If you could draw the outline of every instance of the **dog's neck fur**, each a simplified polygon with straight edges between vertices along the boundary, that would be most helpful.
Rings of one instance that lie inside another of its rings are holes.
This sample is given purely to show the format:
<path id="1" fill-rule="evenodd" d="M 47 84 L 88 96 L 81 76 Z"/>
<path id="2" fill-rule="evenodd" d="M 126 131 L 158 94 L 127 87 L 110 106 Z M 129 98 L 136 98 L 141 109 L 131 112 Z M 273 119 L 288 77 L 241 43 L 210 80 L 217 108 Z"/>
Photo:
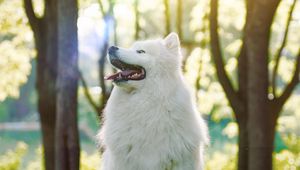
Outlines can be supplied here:
<path id="1" fill-rule="evenodd" d="M 143 111 L 141 107 L 145 109 L 153 107 L 157 107 L 157 105 L 167 105 L 171 102 L 178 102 L 178 100 L 174 100 L 178 91 L 181 91 L 180 101 L 190 101 L 190 97 L 182 75 L 182 74 L 171 74 L 163 76 L 163 78 L 159 77 L 155 78 L 152 78 L 153 82 L 149 83 L 149 82 L 145 83 L 141 89 L 136 89 L 128 90 L 128 88 L 121 87 L 115 86 L 112 92 L 112 94 L 109 100 L 108 105 L 110 111 L 119 113 L 124 111 L 124 114 L 139 114 L 137 113 L 126 113 L 126 110 L 130 107 L 135 107 L 137 111 Z M 110 106 L 110 103 L 119 103 L 119 106 Z M 181 103 L 177 103 L 180 108 Z M 167 89 L 160 86 L 168 87 Z M 116 108 L 120 106 L 124 108 Z M 139 97 L 143 95 L 143 98 Z M 161 103 L 157 103 L 158 100 Z M 113 114 L 115 113 L 110 113 Z"/>

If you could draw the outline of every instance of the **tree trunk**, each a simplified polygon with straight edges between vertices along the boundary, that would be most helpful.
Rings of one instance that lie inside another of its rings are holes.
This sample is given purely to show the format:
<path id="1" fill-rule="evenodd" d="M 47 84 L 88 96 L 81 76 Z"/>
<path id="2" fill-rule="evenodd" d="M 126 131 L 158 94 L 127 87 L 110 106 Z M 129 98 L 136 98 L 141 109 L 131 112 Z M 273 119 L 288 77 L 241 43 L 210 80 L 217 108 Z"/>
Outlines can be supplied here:
<path id="1" fill-rule="evenodd" d="M 248 168 L 248 161 L 249 147 L 248 136 L 247 121 L 240 121 L 242 122 L 238 123 L 238 127 L 239 131 L 238 136 L 238 162 L 237 169 L 242 170 L 247 170 Z"/>
<path id="2" fill-rule="evenodd" d="M 47 1 L 45 5 L 45 15 L 43 19 L 40 24 L 39 31 L 35 36 L 38 53 L 37 60 L 37 80 L 38 102 L 38 110 L 40 114 L 40 119 L 42 132 L 42 136 L 44 148 L 44 152 L 45 166 L 46 170 L 50 170 L 54 169 L 55 162 L 54 157 L 55 157 L 54 153 L 55 147 L 54 143 L 55 133 L 56 106 L 56 91 L 55 87 L 57 75 L 57 21 L 55 9 L 56 7 L 56 1 Z"/>
<path id="3" fill-rule="evenodd" d="M 44 17 L 40 18 L 37 17 L 34 12 L 33 5 L 31 0 L 24 0 L 24 5 L 25 11 L 34 34 L 35 46 L 37 50 L 37 66 L 36 85 L 38 97 L 38 110 L 40 117 L 44 154 L 45 170 L 53 170 L 55 165 L 54 158 L 54 146 L 56 110 L 56 92 L 55 88 L 57 73 L 57 29 L 56 0 L 45 0 L 45 6 Z"/>
<path id="4" fill-rule="evenodd" d="M 57 112 L 55 134 L 55 170 L 79 170 L 79 157 L 80 153 L 79 144 L 79 139 L 77 121 L 77 105 L 78 73 L 78 48 L 77 25 L 77 21 L 78 11 L 77 2 L 73 0 L 59 0 L 57 10 L 58 18 L 58 66 L 57 89 Z"/>
<path id="5" fill-rule="evenodd" d="M 268 85 L 269 87 L 268 78 L 268 52 L 270 33 L 271 25 L 278 3 L 273 0 L 266 0 L 264 1 L 256 1 L 253 10 L 253 15 L 247 26 L 246 31 L 247 38 L 245 43 L 247 48 L 248 63 L 247 100 L 248 106 L 247 110 L 248 114 L 249 149 L 248 166 L 248 170 L 272 170 L 272 157 L 274 133 L 273 118 L 275 115 L 269 112 L 268 105 L 269 104 L 268 97 Z"/>
<path id="6" fill-rule="evenodd" d="M 247 123 L 248 125 L 247 100 L 247 81 L 248 83 L 247 75 L 248 71 L 247 64 L 247 57 L 245 41 L 246 40 L 246 36 L 244 34 L 243 40 L 244 44 L 243 42 L 241 49 L 238 59 L 238 86 L 239 84 L 238 95 L 242 102 L 242 109 L 240 109 L 236 112 L 235 113 L 235 117 L 236 115 L 239 131 L 239 139 L 238 143 L 239 147 L 238 156 L 238 169 L 241 170 L 248 170 L 248 157 L 249 151 L 248 132 Z M 245 28 L 247 24 L 247 22 L 244 27 L 245 30 Z M 248 13 L 247 11 L 247 16 L 249 16 Z"/>
<path id="7" fill-rule="evenodd" d="M 268 55 L 270 37 L 271 23 L 272 25 L 274 15 L 280 0 L 246 0 L 246 7 L 247 11 L 246 20 L 243 32 L 243 43 L 238 58 L 238 92 L 233 88 L 229 78 L 224 68 L 224 65 L 218 32 L 218 0 L 211 0 L 210 7 L 210 40 L 212 56 L 216 67 L 218 79 L 235 114 L 239 129 L 239 137 L 238 170 L 268 170 L 272 169 L 272 155 L 276 124 L 279 113 L 285 103 L 299 82 L 300 62 L 300 49 L 295 62 L 295 69 L 292 78 L 285 88 L 280 97 L 275 96 L 273 100 L 268 100 L 268 89 L 269 85 L 268 70 Z M 291 16 L 296 0 L 291 7 L 289 16 Z M 284 41 L 281 47 L 284 47 Z"/>

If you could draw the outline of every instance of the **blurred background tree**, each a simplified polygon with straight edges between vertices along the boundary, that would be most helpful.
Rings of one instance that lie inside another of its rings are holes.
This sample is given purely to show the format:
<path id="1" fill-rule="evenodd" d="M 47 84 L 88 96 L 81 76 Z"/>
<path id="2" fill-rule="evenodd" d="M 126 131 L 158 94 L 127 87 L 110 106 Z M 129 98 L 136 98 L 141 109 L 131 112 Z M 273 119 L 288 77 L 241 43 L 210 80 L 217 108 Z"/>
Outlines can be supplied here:
<path id="1" fill-rule="evenodd" d="M 56 1 L 49 1 L 39 2 L 40 7 L 40 11 L 36 14 L 33 4 L 32 0 L 24 0 L 23 3 L 26 14 L 34 36 L 34 42 L 37 53 L 36 62 L 36 66 L 37 70 L 36 75 L 37 103 L 37 110 L 39 114 L 39 118 L 41 123 L 42 135 L 44 149 L 45 159 L 45 165 L 46 169 L 54 169 L 55 165 L 55 131 L 56 109 L 56 92 L 55 88 L 57 75 L 57 65 L 58 46 L 57 20 L 57 5 Z"/>
<path id="2" fill-rule="evenodd" d="M 81 159 L 80 169 L 96 169 L 100 162 L 94 137 L 100 126 L 101 112 L 112 88 L 110 82 L 103 82 L 103 76 L 114 70 L 105 61 L 107 47 L 114 44 L 127 47 L 137 40 L 162 37 L 171 31 L 177 32 L 181 39 L 184 58 L 183 70 L 189 84 L 193 87 L 198 104 L 198 109 L 204 114 L 210 128 L 211 144 L 206 154 L 207 169 L 270 169 L 272 164 L 271 156 L 273 152 L 273 169 L 300 169 L 299 150 L 300 133 L 299 84 L 299 67 L 297 59 L 300 41 L 299 27 L 300 23 L 300 6 L 298 0 L 271 0 L 257 1 L 229 0 L 220 1 L 216 0 L 189 1 L 175 0 L 96 0 L 80 0 L 77 20 L 79 44 L 79 60 L 81 85 L 78 90 L 78 121 L 80 133 Z M 0 60 L 0 101 L 0 132 L 1 152 L 0 163 L 14 153 L 13 166 L 23 169 L 41 169 L 43 162 L 38 156 L 54 154 L 55 115 L 57 114 L 56 97 L 60 93 L 55 90 L 57 72 L 58 50 L 56 1 L 33 0 L 32 8 L 29 0 L 24 0 L 27 4 L 27 10 L 20 1 L 8 1 L 0 0 L 0 19 L 0 47 L 2 56 Z M 27 24 L 27 18 L 34 10 L 35 18 L 41 25 L 36 33 L 32 21 Z M 38 124 L 41 120 L 41 128 L 43 133 L 44 149 L 39 149 L 41 135 Z M 24 152 L 15 146 L 20 140 L 26 143 Z M 37 95 L 34 90 L 34 81 L 37 81 Z M 51 138 L 48 145 L 44 145 L 47 137 Z M 45 168 L 49 169 L 51 165 L 46 161 Z M 267 146 L 267 149 L 254 149 Z M 261 159 L 255 155 L 266 156 Z M 41 50 L 45 55 L 41 58 Z M 33 30 L 32 35 L 29 24 Z"/>
<path id="3" fill-rule="evenodd" d="M 56 106 L 55 139 L 55 170 L 64 170 L 68 169 L 73 170 L 79 170 L 80 154 L 79 135 L 77 121 L 77 97 L 79 73 L 78 72 L 78 40 L 77 29 L 78 7 L 77 1 L 71 0 L 59 0 L 57 3 L 56 15 L 57 13 L 57 47 L 58 51 L 57 68 L 56 90 L 57 98 Z"/>
<path id="4" fill-rule="evenodd" d="M 212 54 L 215 64 L 218 78 L 222 86 L 232 108 L 235 114 L 239 129 L 239 144 L 238 169 L 242 170 L 251 169 L 272 169 L 272 156 L 276 123 L 283 106 L 299 82 L 300 60 L 300 47 L 295 58 L 295 68 L 291 75 L 291 79 L 286 86 L 279 97 L 276 93 L 277 85 L 276 77 L 281 55 L 286 43 L 289 29 L 289 25 L 291 21 L 293 12 L 297 1 L 295 0 L 291 5 L 286 24 L 283 39 L 278 51 L 275 54 L 275 65 L 273 69 L 272 82 L 269 83 L 268 63 L 269 61 L 269 49 L 271 32 L 271 28 L 277 7 L 280 1 L 266 0 L 268 1 L 246 1 L 246 18 L 242 35 L 242 42 L 237 59 L 238 70 L 237 71 L 238 76 L 237 89 L 235 90 L 225 70 L 218 32 L 218 0 L 211 0 L 210 11 L 210 41 Z M 273 92 L 269 92 L 269 86 L 272 91 Z"/>

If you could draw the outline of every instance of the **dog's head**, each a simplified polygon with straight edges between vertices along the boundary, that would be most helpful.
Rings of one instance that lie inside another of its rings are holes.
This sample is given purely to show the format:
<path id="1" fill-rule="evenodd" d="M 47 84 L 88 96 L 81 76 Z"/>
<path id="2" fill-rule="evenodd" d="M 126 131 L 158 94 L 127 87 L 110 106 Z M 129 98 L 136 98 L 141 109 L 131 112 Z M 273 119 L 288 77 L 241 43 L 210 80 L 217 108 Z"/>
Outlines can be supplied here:
<path id="1" fill-rule="evenodd" d="M 180 44 L 177 33 L 170 33 L 167 37 L 163 39 L 142 41 L 134 43 L 131 48 L 127 49 L 113 46 L 108 49 L 108 59 L 113 67 L 114 67 L 119 71 L 112 75 L 106 77 L 107 80 L 113 80 L 114 84 L 121 87 L 140 88 L 146 83 L 150 83 L 154 81 L 162 80 L 175 74 L 180 71 L 181 65 L 181 61 Z"/>

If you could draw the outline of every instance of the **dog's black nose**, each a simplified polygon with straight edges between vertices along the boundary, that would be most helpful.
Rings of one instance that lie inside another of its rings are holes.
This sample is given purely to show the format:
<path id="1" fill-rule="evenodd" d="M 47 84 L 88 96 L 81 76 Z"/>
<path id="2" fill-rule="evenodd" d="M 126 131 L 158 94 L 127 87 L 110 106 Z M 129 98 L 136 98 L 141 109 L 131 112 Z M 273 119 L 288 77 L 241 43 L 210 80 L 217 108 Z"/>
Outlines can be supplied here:
<path id="1" fill-rule="evenodd" d="M 108 50 L 108 51 L 110 54 L 113 53 L 119 49 L 119 48 L 115 46 L 111 46 Z"/>

